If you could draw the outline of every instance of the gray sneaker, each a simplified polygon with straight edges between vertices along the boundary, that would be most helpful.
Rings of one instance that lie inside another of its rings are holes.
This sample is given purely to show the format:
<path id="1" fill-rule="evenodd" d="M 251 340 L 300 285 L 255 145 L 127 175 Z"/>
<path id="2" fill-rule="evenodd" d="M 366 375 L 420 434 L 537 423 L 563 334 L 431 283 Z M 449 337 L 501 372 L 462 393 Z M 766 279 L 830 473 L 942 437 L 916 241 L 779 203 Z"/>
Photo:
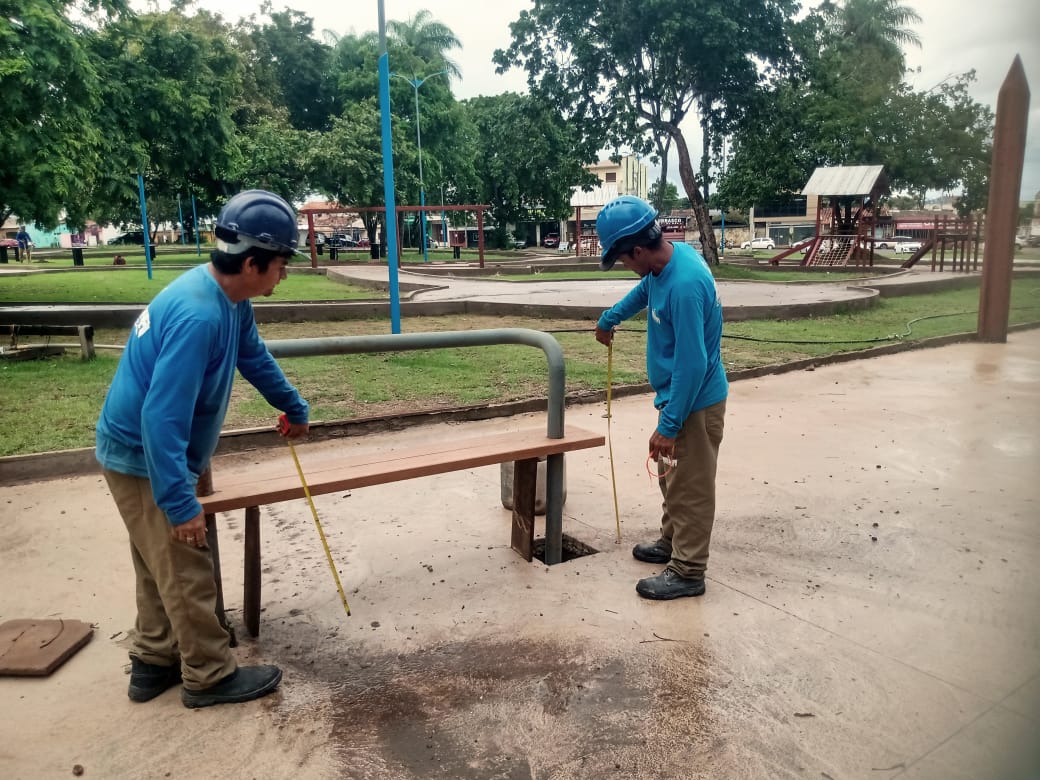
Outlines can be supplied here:
<path id="1" fill-rule="evenodd" d="M 197 690 L 182 689 L 182 703 L 189 708 L 197 708 L 226 703 L 240 703 L 260 698 L 274 691 L 282 678 L 282 671 L 276 666 L 264 665 L 240 667 L 216 684 L 206 689 Z"/>
<path id="2" fill-rule="evenodd" d="M 671 558 L 672 548 L 670 541 L 660 538 L 651 543 L 642 543 L 635 545 L 632 551 L 633 556 L 638 560 L 649 563 L 660 564 L 665 564 L 669 562 Z"/>
<path id="3" fill-rule="evenodd" d="M 688 578 L 682 577 L 669 569 L 665 569 L 662 573 L 654 577 L 645 578 L 637 582 L 636 589 L 637 593 L 642 597 L 655 600 L 666 600 L 690 596 L 699 596 L 705 594 L 705 583 L 703 578 Z"/>

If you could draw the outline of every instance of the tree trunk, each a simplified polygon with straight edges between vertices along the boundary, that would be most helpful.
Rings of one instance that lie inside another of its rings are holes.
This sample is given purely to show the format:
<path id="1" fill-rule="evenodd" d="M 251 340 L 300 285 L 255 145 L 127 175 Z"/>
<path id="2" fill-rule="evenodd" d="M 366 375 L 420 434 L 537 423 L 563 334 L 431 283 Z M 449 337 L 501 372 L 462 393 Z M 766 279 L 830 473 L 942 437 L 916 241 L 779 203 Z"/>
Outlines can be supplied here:
<path id="1" fill-rule="evenodd" d="M 688 146 L 682 133 L 676 125 L 668 125 L 668 130 L 675 142 L 679 159 L 679 169 L 680 177 L 694 213 L 700 232 L 700 238 L 702 246 L 702 255 L 709 264 L 717 265 L 719 262 L 717 245 L 706 203 L 698 186 L 696 174 L 694 172 Z"/>
<path id="2" fill-rule="evenodd" d="M 665 188 L 667 184 L 668 158 L 668 153 L 671 142 L 671 136 L 666 136 L 667 142 L 663 141 L 658 135 L 655 140 L 661 159 L 661 172 L 658 186 L 657 199 L 658 203 L 652 204 L 661 212 L 664 202 L 665 192 Z"/>
<path id="3" fill-rule="evenodd" d="M 710 181 L 709 177 L 710 169 L 710 132 L 707 118 L 703 117 L 701 122 L 702 136 L 702 152 L 700 166 L 700 176 L 703 189 L 703 196 L 706 201 L 710 201 Z"/>

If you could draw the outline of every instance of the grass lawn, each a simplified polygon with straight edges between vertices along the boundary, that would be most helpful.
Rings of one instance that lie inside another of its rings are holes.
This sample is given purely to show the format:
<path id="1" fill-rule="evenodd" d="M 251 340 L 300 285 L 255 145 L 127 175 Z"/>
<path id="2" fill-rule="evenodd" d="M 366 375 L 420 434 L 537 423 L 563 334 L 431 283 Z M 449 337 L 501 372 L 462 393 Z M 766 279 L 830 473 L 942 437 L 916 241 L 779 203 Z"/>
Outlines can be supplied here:
<path id="1" fill-rule="evenodd" d="M 152 278 L 148 279 L 145 269 L 136 267 L 107 270 L 76 271 L 3 277 L 0 283 L 0 302 L 20 302 L 43 301 L 51 303 L 146 303 L 187 268 L 153 267 Z M 287 279 L 279 284 L 270 301 L 301 301 L 385 299 L 389 296 L 376 291 L 328 280 L 324 274 L 290 273 Z"/>
<path id="2" fill-rule="evenodd" d="M 489 347 L 395 353 L 298 358 L 282 361 L 283 368 L 312 405 L 312 420 L 322 421 L 542 397 L 547 393 L 545 358 L 539 350 L 520 346 Z M 870 310 L 796 320 L 726 323 L 722 350 L 727 368 L 731 370 L 854 351 L 901 338 L 908 340 L 976 330 L 979 290 L 963 290 L 886 299 Z M 95 361 L 83 362 L 74 348 L 64 356 L 39 361 L 0 361 L 0 382 L 7 398 L 19 401 L 0 406 L 0 424 L 5 433 L 0 442 L 0 455 L 15 455 L 93 445 L 93 426 L 121 353 L 101 348 Z M 508 326 L 554 332 L 567 358 L 567 393 L 604 389 L 606 379 L 606 351 L 594 339 L 590 320 L 510 318 Z M 613 374 L 616 385 L 645 382 L 645 322 L 637 319 L 625 324 L 615 341 Z M 387 318 L 331 323 L 272 323 L 259 328 L 266 339 L 390 333 Z M 276 415 L 250 385 L 237 381 L 225 427 L 231 429 L 274 424 Z M 405 318 L 401 325 L 405 332 L 499 328 L 504 324 L 499 317 L 458 316 Z M 1012 324 L 1040 321 L 1040 279 L 1015 279 L 1012 289 Z M 126 330 L 97 330 L 96 344 L 122 345 Z"/>
<path id="3" fill-rule="evenodd" d="M 213 245 L 202 244 L 200 253 L 196 253 L 195 245 L 163 244 L 152 248 L 152 266 L 193 265 L 208 261 Z M 127 245 L 84 248 L 84 268 L 112 267 L 115 255 L 121 255 L 128 265 L 147 265 L 142 246 Z M 33 252 L 33 262 L 27 267 L 73 268 L 71 249 L 38 249 Z M 477 249 L 462 249 L 460 261 L 454 261 L 452 249 L 429 249 L 428 255 L 431 262 L 477 262 L 479 255 Z M 369 249 L 339 250 L 339 261 L 370 262 Z M 526 256 L 521 252 L 489 250 L 485 249 L 485 260 L 513 260 L 522 259 Z M 400 254 L 404 264 L 424 263 L 423 255 L 413 248 L 404 248 Z M 292 260 L 293 265 L 310 266 L 309 251 L 307 255 L 298 255 Z M 318 255 L 317 261 L 320 266 L 329 263 L 330 253 L 326 247 L 324 254 Z"/>

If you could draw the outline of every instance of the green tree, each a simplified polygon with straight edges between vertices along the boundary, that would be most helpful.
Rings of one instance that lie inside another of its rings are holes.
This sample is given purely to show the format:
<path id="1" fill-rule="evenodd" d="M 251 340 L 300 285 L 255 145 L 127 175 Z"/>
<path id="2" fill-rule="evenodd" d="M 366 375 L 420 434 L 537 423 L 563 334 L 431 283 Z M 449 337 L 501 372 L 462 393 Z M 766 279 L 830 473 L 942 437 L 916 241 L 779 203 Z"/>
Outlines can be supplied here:
<path id="1" fill-rule="evenodd" d="M 387 31 L 398 45 L 398 56 L 392 60 L 393 69 L 400 71 L 419 70 L 429 72 L 441 69 L 446 70 L 453 78 L 461 78 L 461 72 L 457 64 L 447 56 L 447 52 L 461 48 L 461 43 L 453 31 L 447 26 L 435 20 L 429 10 L 421 10 L 405 22 L 392 20 L 387 22 Z M 405 53 L 409 55 L 403 63 L 400 55 Z"/>
<path id="2" fill-rule="evenodd" d="M 663 188 L 661 181 L 655 181 L 651 186 L 648 195 L 649 201 L 663 214 L 670 214 L 674 209 L 679 207 L 680 198 L 676 186 L 670 182 L 664 182 Z"/>
<path id="3" fill-rule="evenodd" d="M 241 58 L 230 42 L 229 30 L 219 18 L 202 11 L 188 18 L 178 11 L 142 15 L 104 27 L 93 41 L 92 52 L 102 77 L 101 98 L 106 109 L 97 116 L 106 141 L 105 170 L 82 197 L 97 220 L 136 224 L 140 219 L 136 175 L 143 174 L 150 207 L 149 218 L 155 222 L 178 219 L 174 206 L 178 194 L 194 193 L 199 201 L 200 216 L 212 214 L 229 192 L 227 177 L 236 153 L 236 138 L 232 115 L 241 84 Z"/>
<path id="4" fill-rule="evenodd" d="M 498 247 L 509 246 L 508 225 L 527 220 L 558 220 L 567 218 L 571 212 L 570 199 L 573 186 L 593 185 L 596 180 L 574 155 L 576 141 L 574 132 L 567 122 L 549 106 L 531 97 L 510 93 L 478 97 L 463 102 L 472 126 L 472 145 L 477 184 L 472 196 L 474 202 L 489 204 L 489 220 L 495 226 L 491 243 Z"/>
<path id="5" fill-rule="evenodd" d="M 103 153 L 104 137 L 96 120 L 101 110 L 101 85 L 88 42 L 93 33 L 77 20 L 90 18 L 100 22 L 115 19 L 129 12 L 121 0 L 62 2 L 55 0 L 0 0 L 0 91 L 4 105 L 4 118 L 0 127 L 0 220 L 5 221 L 13 212 L 22 219 L 50 227 L 56 225 L 62 212 L 70 225 L 82 226 L 87 216 L 79 195 L 107 163 Z"/>
<path id="6" fill-rule="evenodd" d="M 728 116 L 740 113 L 763 78 L 763 68 L 784 61 L 788 52 L 785 22 L 797 10 L 794 0 L 657 0 L 637 4 L 596 0 L 542 0 L 511 24 L 512 42 L 509 48 L 494 53 L 499 72 L 515 66 L 525 69 L 533 93 L 575 124 L 582 134 L 581 157 L 589 163 L 601 148 L 626 145 L 645 153 L 655 137 L 670 136 L 678 151 L 680 179 L 695 212 L 707 260 L 717 263 L 718 253 L 704 198 L 681 125 L 692 111 L 710 108 Z"/>
<path id="7" fill-rule="evenodd" d="M 337 93 L 332 66 L 333 48 L 314 37 L 313 19 L 299 12 L 288 9 L 274 13 L 268 0 L 260 7 L 270 20 L 266 23 L 257 23 L 254 18 L 242 23 L 239 30 L 239 45 L 250 75 L 248 80 L 255 86 L 254 94 L 261 94 L 260 105 L 268 102 L 285 108 L 290 125 L 297 130 L 316 130 L 329 128 L 332 120 L 342 109 Z"/>
<path id="8" fill-rule="evenodd" d="M 307 168 L 308 150 L 317 133 L 298 130 L 276 117 L 262 117 L 257 122 L 239 127 L 236 131 L 235 149 L 230 161 L 227 176 L 229 191 L 256 188 L 266 189 L 278 193 L 291 203 L 303 200 L 313 187 Z"/>
<path id="9" fill-rule="evenodd" d="M 791 38 L 799 66 L 757 97 L 754 109 L 743 117 L 733 140 L 733 154 L 721 186 L 723 202 L 745 208 L 800 189 L 817 166 L 883 164 L 894 190 L 908 192 L 920 203 L 928 190 L 948 191 L 963 189 L 960 208 L 979 208 L 985 195 L 992 115 L 988 108 L 973 101 L 967 91 L 975 74 L 965 73 L 926 92 L 915 92 L 897 76 L 902 72 L 902 55 L 890 55 L 896 70 L 873 67 L 874 61 L 863 61 L 874 37 L 864 39 L 861 46 L 853 46 L 851 34 L 838 36 L 834 24 L 834 8 L 822 15 L 812 14 L 791 26 Z M 898 30 L 889 34 L 890 41 L 914 40 Z"/>
<path id="10" fill-rule="evenodd" d="M 829 38 L 828 49 L 842 53 L 840 61 L 851 66 L 842 73 L 843 77 L 878 79 L 890 84 L 895 84 L 902 80 L 905 65 L 904 46 L 921 47 L 920 37 L 911 26 L 923 21 L 913 8 L 899 4 L 897 0 L 845 0 L 839 4 L 828 0 L 820 5 Z"/>
<path id="11" fill-rule="evenodd" d="M 381 151 L 380 112 L 378 101 L 375 97 L 359 102 L 333 120 L 331 128 L 326 132 L 313 135 L 306 163 L 313 186 L 328 198 L 343 206 L 379 207 L 385 205 L 383 182 L 383 164 Z M 361 213 L 370 241 L 374 243 L 377 239 L 376 230 L 383 221 L 383 212 L 370 211 Z M 398 164 L 401 149 L 414 149 L 408 143 L 401 127 L 392 125 L 393 146 L 399 150 Z"/>

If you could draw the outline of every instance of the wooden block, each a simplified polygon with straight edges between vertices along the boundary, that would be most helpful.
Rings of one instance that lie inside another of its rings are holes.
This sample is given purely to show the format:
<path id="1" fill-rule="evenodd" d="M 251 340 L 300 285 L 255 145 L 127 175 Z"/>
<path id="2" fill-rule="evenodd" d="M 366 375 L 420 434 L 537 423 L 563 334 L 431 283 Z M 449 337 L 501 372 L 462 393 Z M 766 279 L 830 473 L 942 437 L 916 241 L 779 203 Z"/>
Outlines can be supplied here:
<path id="1" fill-rule="evenodd" d="M 52 619 L 16 619 L 0 624 L 0 675 L 41 676 L 49 675 L 89 641 L 93 634 L 93 628 L 87 623 L 76 620 Z"/>
<path id="2" fill-rule="evenodd" d="M 511 547 L 527 561 L 531 562 L 533 555 L 533 541 L 535 514 L 537 469 L 538 459 L 534 458 L 516 462 L 514 466 L 513 501 Z"/>

